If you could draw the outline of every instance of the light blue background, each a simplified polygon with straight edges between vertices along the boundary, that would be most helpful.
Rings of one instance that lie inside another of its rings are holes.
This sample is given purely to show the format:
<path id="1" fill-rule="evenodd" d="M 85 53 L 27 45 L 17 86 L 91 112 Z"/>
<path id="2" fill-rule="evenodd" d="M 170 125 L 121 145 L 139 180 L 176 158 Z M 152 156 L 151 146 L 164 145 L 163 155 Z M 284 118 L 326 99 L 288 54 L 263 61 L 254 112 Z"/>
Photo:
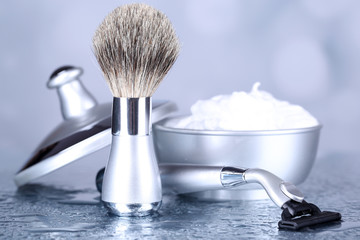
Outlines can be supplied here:
<path id="1" fill-rule="evenodd" d="M 180 108 L 179 113 L 188 113 L 190 107 L 196 100 L 209 98 L 218 94 L 228 94 L 239 90 L 249 91 L 254 82 L 261 82 L 261 89 L 268 91 L 278 98 L 304 107 L 324 124 L 318 154 L 330 154 L 336 152 L 359 152 L 360 96 L 360 2 L 353 0 L 317 0 L 291 1 L 279 0 L 267 1 L 206 0 L 164 1 L 143 1 L 164 12 L 173 22 L 182 45 L 181 54 L 177 62 L 154 96 L 158 99 L 168 99 L 177 103 Z M 92 53 L 92 36 L 99 23 L 114 8 L 128 1 L 76 1 L 15 0 L 0 1 L 0 150 L 3 156 L 9 156 L 9 159 L 1 159 L 1 164 L 11 161 L 18 161 L 21 166 L 25 161 L 24 156 L 29 156 L 42 139 L 62 120 L 56 91 L 46 89 L 46 83 L 51 73 L 61 65 L 71 65 L 83 67 L 85 72 L 81 79 L 87 87 L 100 102 L 110 102 L 112 97 Z"/>

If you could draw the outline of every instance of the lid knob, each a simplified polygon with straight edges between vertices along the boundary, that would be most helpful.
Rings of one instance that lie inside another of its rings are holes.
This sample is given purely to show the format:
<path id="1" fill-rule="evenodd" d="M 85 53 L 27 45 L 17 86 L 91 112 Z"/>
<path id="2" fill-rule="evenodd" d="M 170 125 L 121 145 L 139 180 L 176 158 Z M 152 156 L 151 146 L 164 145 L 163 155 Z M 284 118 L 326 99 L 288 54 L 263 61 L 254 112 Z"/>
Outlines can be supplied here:
<path id="1" fill-rule="evenodd" d="M 59 97 L 61 108 L 62 115 L 65 120 L 74 117 L 78 117 L 83 115 L 90 109 L 97 105 L 97 101 L 83 85 L 79 79 L 79 77 L 83 72 L 82 68 L 70 66 L 64 66 L 57 69 L 52 73 L 48 82 L 46 86 L 50 89 L 56 88 Z"/>

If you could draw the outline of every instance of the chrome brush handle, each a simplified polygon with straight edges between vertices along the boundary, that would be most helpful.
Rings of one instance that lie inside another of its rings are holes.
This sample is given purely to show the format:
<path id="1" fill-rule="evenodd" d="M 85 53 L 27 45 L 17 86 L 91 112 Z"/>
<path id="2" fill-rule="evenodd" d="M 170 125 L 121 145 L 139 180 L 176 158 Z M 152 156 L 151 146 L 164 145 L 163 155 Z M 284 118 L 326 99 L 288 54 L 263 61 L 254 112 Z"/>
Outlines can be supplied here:
<path id="1" fill-rule="evenodd" d="M 139 98 L 114 98 L 113 102 L 112 123 L 112 141 L 110 154 L 104 175 L 101 198 L 107 208 L 114 214 L 120 216 L 144 216 L 152 213 L 160 208 L 162 200 L 161 180 L 153 146 L 152 138 L 150 134 L 151 104 L 151 97 Z"/>

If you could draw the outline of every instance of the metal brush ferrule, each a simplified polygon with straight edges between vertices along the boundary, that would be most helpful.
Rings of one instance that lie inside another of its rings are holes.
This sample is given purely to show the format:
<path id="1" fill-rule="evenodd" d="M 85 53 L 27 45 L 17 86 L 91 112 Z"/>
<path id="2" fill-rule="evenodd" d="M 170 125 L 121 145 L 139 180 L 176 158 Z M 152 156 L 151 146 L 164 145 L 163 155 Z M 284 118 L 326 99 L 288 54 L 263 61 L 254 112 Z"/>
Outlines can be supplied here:
<path id="1" fill-rule="evenodd" d="M 154 150 L 152 137 L 150 133 L 151 99 L 150 96 L 145 98 L 114 98 L 112 118 L 112 141 L 110 154 L 104 175 L 102 193 L 102 200 L 111 213 L 120 216 L 142 216 L 150 214 L 160 208 L 162 197 L 162 193 L 160 176 Z"/>
<path id="2" fill-rule="evenodd" d="M 152 104 L 151 97 L 135 98 L 118 98 L 114 97 L 113 101 L 112 118 L 112 134 L 115 135 L 125 136 L 128 135 L 137 135 L 141 136 L 145 135 L 149 135 L 150 131 L 150 126 L 151 112 Z"/>

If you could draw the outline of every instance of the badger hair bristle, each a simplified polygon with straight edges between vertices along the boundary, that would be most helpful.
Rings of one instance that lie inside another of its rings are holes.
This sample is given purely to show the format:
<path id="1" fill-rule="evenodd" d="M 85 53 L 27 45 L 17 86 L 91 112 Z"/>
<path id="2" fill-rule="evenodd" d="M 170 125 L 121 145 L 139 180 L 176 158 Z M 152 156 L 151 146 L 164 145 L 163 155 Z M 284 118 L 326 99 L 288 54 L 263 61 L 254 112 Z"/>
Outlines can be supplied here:
<path id="1" fill-rule="evenodd" d="M 128 98 L 151 97 L 156 90 L 159 84 L 168 72 L 178 57 L 180 46 L 179 41 L 169 19 L 161 12 L 145 4 L 131 4 L 121 6 L 115 9 L 105 18 L 96 31 L 93 38 L 93 48 L 95 56 L 109 85 L 111 91 L 114 97 L 124 97 Z"/>

